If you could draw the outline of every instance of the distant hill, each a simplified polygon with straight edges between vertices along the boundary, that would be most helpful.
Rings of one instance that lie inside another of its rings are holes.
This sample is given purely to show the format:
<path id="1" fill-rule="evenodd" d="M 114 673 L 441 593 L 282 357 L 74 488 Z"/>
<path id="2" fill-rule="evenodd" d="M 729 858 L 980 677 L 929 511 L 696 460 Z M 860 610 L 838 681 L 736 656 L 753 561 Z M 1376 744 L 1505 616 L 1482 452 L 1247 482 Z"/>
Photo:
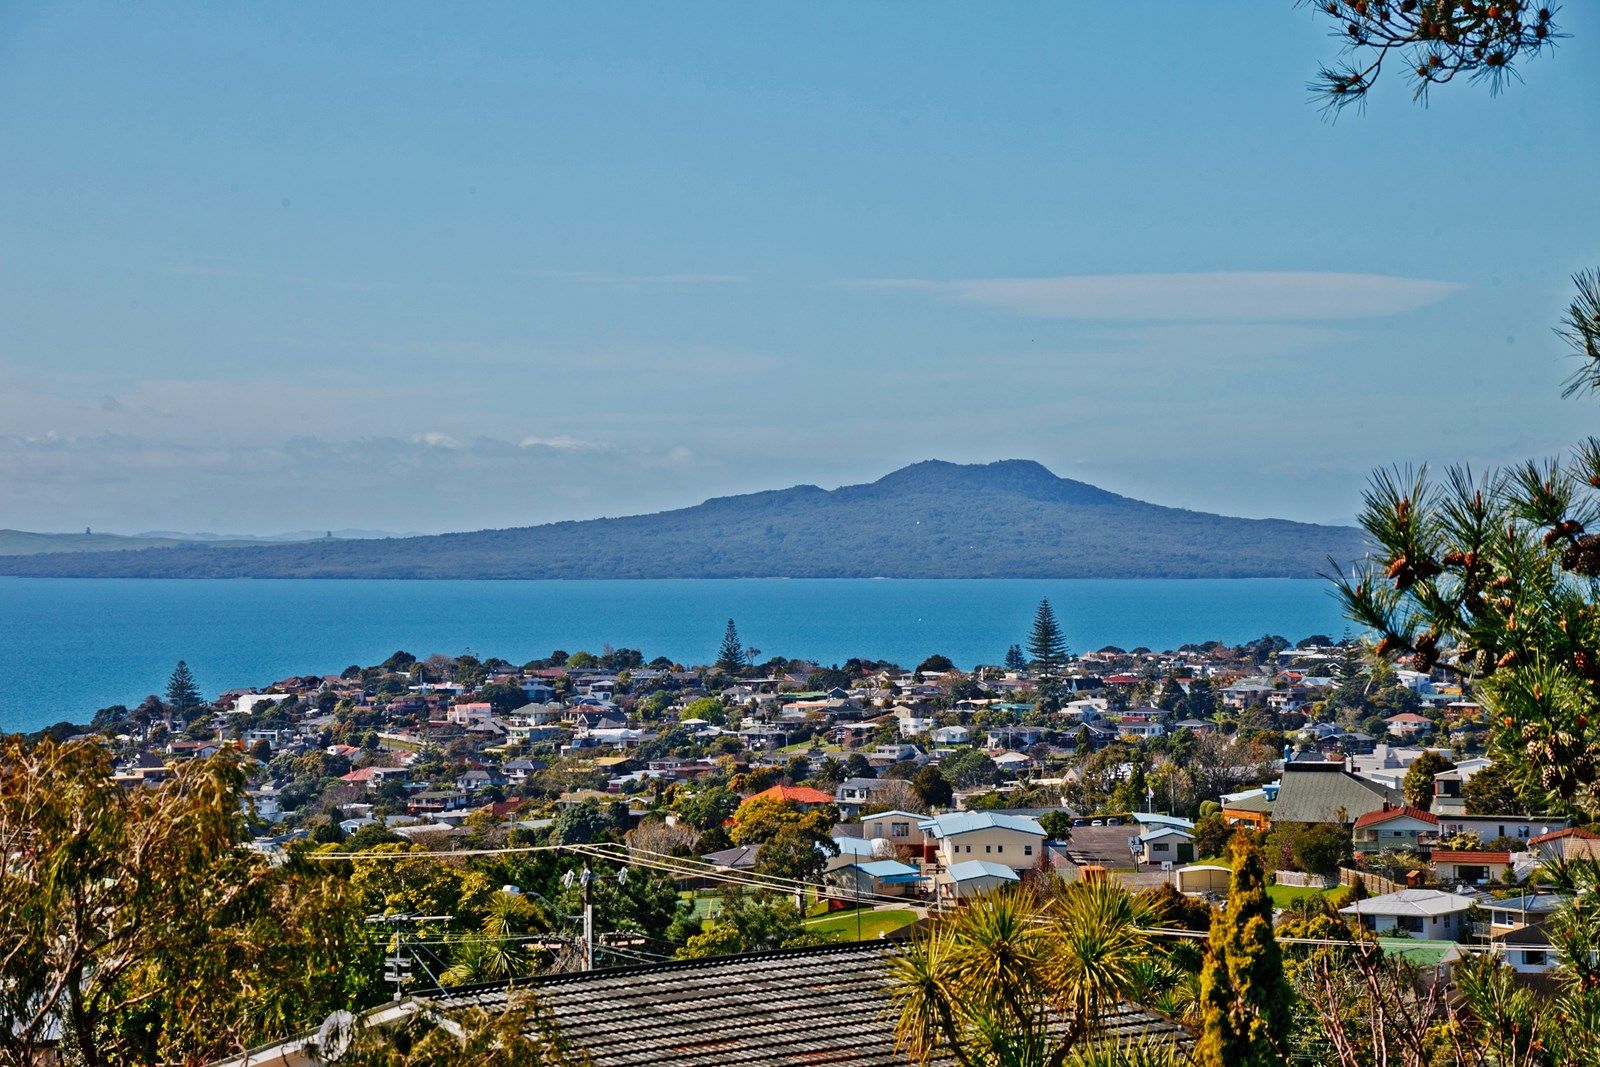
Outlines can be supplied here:
<path id="1" fill-rule="evenodd" d="M 1330 556 L 1343 563 L 1362 555 L 1362 535 L 1355 528 L 1227 517 L 1145 503 L 1055 475 L 1035 461 L 1008 460 L 980 466 L 926 460 L 872 482 L 827 491 L 812 485 L 709 500 L 697 506 L 649 515 L 565 522 L 529 527 L 378 540 L 320 540 L 276 545 L 180 545 L 107 552 L 77 552 L 0 558 L 0 574 L 99 577 L 520 578 L 815 577 L 917 577 L 956 578 L 1309 577 L 1325 569 Z"/>
<path id="2" fill-rule="evenodd" d="M 204 543 L 223 547 L 303 541 L 328 538 L 330 531 L 298 531 L 274 535 L 247 535 L 153 531 L 130 535 L 102 533 L 45 533 L 0 529 L 0 557 L 54 553 L 102 552 L 178 546 L 184 544 Z M 335 530 L 330 535 L 336 539 L 358 539 L 391 537 L 395 535 L 378 531 L 360 530 Z"/>

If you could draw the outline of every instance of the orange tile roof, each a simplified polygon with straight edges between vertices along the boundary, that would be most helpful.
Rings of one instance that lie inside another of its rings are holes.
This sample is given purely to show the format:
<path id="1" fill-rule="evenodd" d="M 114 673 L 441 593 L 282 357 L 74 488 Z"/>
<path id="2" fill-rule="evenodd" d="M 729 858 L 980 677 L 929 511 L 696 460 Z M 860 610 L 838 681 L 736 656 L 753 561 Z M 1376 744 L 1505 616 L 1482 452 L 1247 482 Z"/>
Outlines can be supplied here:
<path id="1" fill-rule="evenodd" d="M 1438 817 L 1424 810 L 1410 806 L 1401 806 L 1397 807 L 1388 807 L 1367 813 L 1357 818 L 1353 827 L 1360 828 L 1403 816 L 1412 818 L 1433 825 L 1438 825 L 1439 821 Z"/>
<path id="2" fill-rule="evenodd" d="M 773 797 L 780 800 L 805 805 L 828 804 L 834 803 L 834 796 L 809 787 L 777 784 L 765 790 L 748 797 L 745 802 L 762 797 Z"/>
<path id="3" fill-rule="evenodd" d="M 1530 844 L 1537 844 L 1570 837 L 1582 840 L 1600 840 L 1600 834 L 1580 828 L 1568 828 L 1536 836 L 1530 839 Z"/>
<path id="4" fill-rule="evenodd" d="M 1510 864 L 1510 853 L 1506 851 L 1436 850 L 1430 856 L 1433 863 L 1453 863 Z"/>

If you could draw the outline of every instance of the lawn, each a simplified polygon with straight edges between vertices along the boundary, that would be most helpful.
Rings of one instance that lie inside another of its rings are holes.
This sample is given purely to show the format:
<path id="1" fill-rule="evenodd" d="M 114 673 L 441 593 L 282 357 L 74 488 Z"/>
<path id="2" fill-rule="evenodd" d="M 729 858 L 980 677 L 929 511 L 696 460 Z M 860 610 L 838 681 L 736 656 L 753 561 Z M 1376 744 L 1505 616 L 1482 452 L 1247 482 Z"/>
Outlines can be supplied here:
<path id="1" fill-rule="evenodd" d="M 806 920 L 807 933 L 818 934 L 843 941 L 874 940 L 882 933 L 892 932 L 914 923 L 918 918 L 917 913 L 908 908 L 887 908 L 879 909 L 864 908 L 835 911 L 821 918 Z"/>
<path id="2" fill-rule="evenodd" d="M 1313 887 L 1300 887 L 1275 884 L 1267 887 L 1267 892 L 1275 907 L 1280 908 L 1288 907 L 1294 901 L 1307 898 L 1321 898 L 1327 896 L 1332 890 Z"/>

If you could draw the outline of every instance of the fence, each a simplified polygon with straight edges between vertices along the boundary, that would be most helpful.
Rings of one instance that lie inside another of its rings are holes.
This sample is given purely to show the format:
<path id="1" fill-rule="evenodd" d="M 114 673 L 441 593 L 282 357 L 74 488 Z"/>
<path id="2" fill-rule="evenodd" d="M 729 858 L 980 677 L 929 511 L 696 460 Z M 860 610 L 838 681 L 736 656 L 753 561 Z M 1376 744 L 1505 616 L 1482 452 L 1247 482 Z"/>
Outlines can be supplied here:
<path id="1" fill-rule="evenodd" d="M 1338 878 L 1341 884 L 1351 887 L 1360 881 L 1369 895 L 1382 895 L 1398 891 L 1405 888 L 1405 886 L 1381 875 L 1342 867 Z"/>
<path id="2" fill-rule="evenodd" d="M 1276 881 L 1278 885 L 1298 887 L 1307 887 L 1321 889 L 1330 889 L 1340 884 L 1340 879 L 1338 875 L 1323 875 L 1285 870 L 1279 870 L 1276 874 Z"/>

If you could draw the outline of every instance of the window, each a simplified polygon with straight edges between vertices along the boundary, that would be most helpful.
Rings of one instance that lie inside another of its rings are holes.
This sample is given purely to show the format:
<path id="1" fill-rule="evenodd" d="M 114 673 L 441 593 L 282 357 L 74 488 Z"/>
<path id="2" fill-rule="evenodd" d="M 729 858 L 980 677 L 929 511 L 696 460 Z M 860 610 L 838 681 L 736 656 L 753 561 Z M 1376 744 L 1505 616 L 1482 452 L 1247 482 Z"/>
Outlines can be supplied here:
<path id="1" fill-rule="evenodd" d="M 1168 851 L 1168 845 L 1165 843 L 1154 843 L 1152 846 L 1152 852 L 1163 852 Z"/>
<path id="2" fill-rule="evenodd" d="M 909 837 L 909 824 L 902 822 L 891 823 L 891 837 Z"/>
<path id="3" fill-rule="evenodd" d="M 988 845 L 985 845 L 985 853 L 987 854 L 992 852 L 992 846 Z"/>
<path id="4" fill-rule="evenodd" d="M 1004 847 L 1002 843 L 1001 845 L 996 845 L 996 854 L 1003 854 Z"/>
<path id="5" fill-rule="evenodd" d="M 1023 845 L 1023 852 L 1025 856 L 1029 856 L 1033 855 L 1033 845 L 1029 844 Z"/>
<path id="6" fill-rule="evenodd" d="M 1530 967 L 1544 967 L 1546 964 L 1546 953 L 1541 950 L 1525 950 L 1523 953 L 1523 965 Z"/>

